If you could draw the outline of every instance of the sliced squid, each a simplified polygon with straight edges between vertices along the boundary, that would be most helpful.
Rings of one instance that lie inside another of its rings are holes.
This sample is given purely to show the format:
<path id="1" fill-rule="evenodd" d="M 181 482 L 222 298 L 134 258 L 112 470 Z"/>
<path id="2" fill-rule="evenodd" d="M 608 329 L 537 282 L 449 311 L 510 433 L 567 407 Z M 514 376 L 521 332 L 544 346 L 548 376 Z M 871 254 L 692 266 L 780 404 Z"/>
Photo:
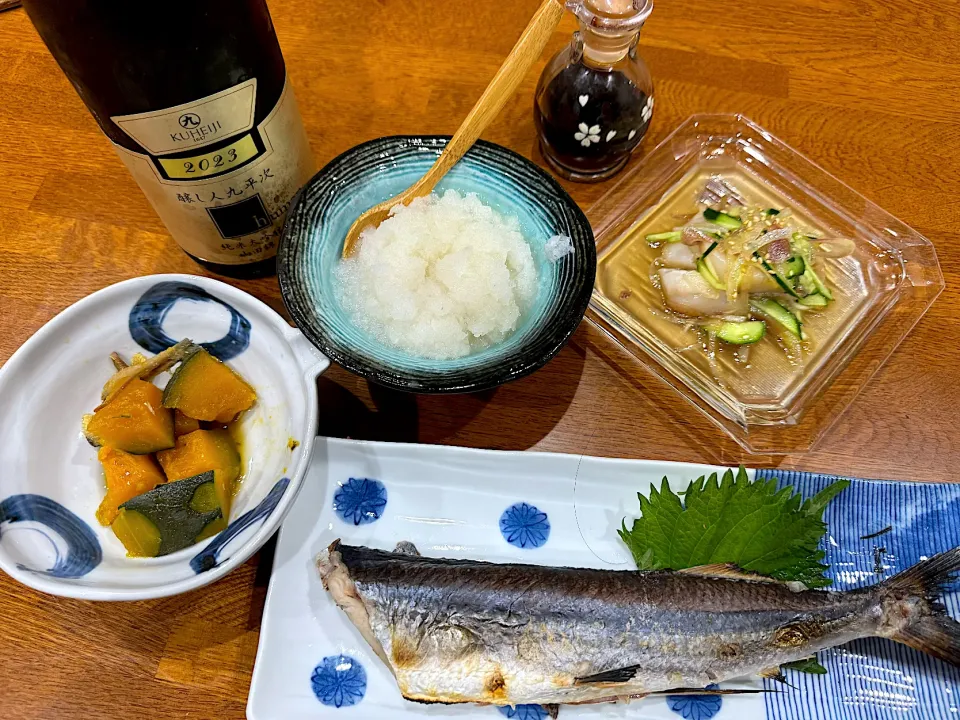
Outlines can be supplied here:
<path id="1" fill-rule="evenodd" d="M 745 315 L 749 314 L 748 293 L 739 293 L 735 300 L 728 300 L 726 293 L 711 287 L 697 271 L 667 268 L 661 268 L 658 272 L 667 305 L 674 310 L 692 316 L 712 316 Z"/>

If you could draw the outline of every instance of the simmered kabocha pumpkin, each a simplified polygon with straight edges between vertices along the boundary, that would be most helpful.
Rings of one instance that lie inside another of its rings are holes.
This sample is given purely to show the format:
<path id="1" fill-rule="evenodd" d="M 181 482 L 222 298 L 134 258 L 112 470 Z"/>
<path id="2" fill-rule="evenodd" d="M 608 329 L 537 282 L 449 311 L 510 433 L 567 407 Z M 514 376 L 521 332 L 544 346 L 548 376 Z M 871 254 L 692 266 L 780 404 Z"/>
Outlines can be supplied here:
<path id="1" fill-rule="evenodd" d="M 232 498 L 241 472 L 241 458 L 231 432 L 236 428 L 229 425 L 256 401 L 256 393 L 238 374 L 189 340 L 183 340 L 151 358 L 135 355 L 130 365 L 116 352 L 110 358 L 117 372 L 103 386 L 100 406 L 83 418 L 83 431 L 90 443 L 100 448 L 98 456 L 104 470 L 107 492 L 96 514 L 100 523 L 111 526 L 130 556 L 153 557 L 174 552 L 219 533 L 227 527 Z M 163 392 L 149 381 L 181 362 Z M 220 425 L 219 429 L 203 429 L 211 425 Z"/>
<path id="2" fill-rule="evenodd" d="M 98 458 L 103 467 L 106 482 L 107 492 L 96 513 L 98 521 L 103 525 L 110 525 L 116 518 L 121 504 L 166 482 L 166 477 L 154 459 L 148 455 L 135 455 L 109 447 L 101 447 L 98 453 Z"/>
<path id="3" fill-rule="evenodd" d="M 96 446 L 105 446 L 135 454 L 147 454 L 174 447 L 175 441 L 173 412 L 162 405 L 162 393 L 154 384 L 138 379 L 132 379 L 113 395 L 111 399 L 97 409 L 93 415 L 84 416 L 83 427 L 87 439 Z"/>
<path id="4" fill-rule="evenodd" d="M 241 471 L 241 457 L 233 440 L 227 430 L 200 430 L 178 437 L 174 448 L 157 453 L 157 457 L 169 481 L 174 481 L 189 477 L 208 471 L 214 472 L 219 505 L 224 510 L 224 517 L 229 518 L 231 502 L 234 492 L 237 479 Z"/>
<path id="5" fill-rule="evenodd" d="M 197 420 L 224 423 L 232 422 L 241 412 L 250 408 L 256 399 L 256 393 L 236 372 L 201 348 L 183 360 L 172 376 L 164 391 L 163 402 L 165 407 L 179 409 L 186 415 Z"/>
<path id="6" fill-rule="evenodd" d="M 186 415 L 181 410 L 174 410 L 174 431 L 176 436 L 185 435 L 200 429 L 200 425 L 199 421 Z"/>
<path id="7" fill-rule="evenodd" d="M 131 499 L 123 504 L 112 527 L 131 557 L 153 557 L 170 554 L 211 536 L 225 527 L 223 512 L 219 506 L 213 470 L 165 484 Z"/>

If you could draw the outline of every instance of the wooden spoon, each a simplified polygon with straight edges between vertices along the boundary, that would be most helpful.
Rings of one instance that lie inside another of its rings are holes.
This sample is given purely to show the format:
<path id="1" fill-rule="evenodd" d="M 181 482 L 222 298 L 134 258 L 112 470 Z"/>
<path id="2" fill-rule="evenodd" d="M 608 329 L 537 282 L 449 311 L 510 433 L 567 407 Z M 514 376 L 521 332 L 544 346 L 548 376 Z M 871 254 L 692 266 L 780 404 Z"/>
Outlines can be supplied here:
<path id="1" fill-rule="evenodd" d="M 399 204 L 407 204 L 415 198 L 429 195 L 441 179 L 466 153 L 501 110 L 525 76 L 527 71 L 538 58 L 562 17 L 564 9 L 558 0 L 544 0 L 520 38 L 480 98 L 431 168 L 417 183 L 397 196 L 377 205 L 363 213 L 351 226 L 344 241 L 343 258 L 349 257 L 355 249 L 361 232 L 369 225 L 378 225 L 389 216 L 390 209 Z"/>

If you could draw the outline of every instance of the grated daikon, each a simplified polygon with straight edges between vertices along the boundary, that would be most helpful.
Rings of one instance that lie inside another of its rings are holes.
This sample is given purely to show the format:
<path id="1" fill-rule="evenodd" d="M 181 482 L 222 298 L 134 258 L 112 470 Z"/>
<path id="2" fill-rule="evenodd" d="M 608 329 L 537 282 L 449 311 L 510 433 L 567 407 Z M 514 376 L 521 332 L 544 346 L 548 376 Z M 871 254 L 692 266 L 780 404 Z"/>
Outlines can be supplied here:
<path id="1" fill-rule="evenodd" d="M 499 342 L 514 332 L 537 292 L 537 272 L 530 246 L 522 235 L 516 218 L 503 215 L 483 203 L 476 195 L 449 190 L 441 195 L 434 194 L 393 208 L 390 217 L 375 228 L 364 230 L 358 250 L 351 258 L 341 261 L 335 272 L 339 300 L 357 325 L 388 345 L 430 359 L 459 358 Z"/>
<path id="2" fill-rule="evenodd" d="M 566 235 L 554 235 L 547 240 L 544 246 L 544 252 L 547 258 L 550 262 L 555 263 L 565 256 L 573 253 L 574 249 L 571 238 Z"/>

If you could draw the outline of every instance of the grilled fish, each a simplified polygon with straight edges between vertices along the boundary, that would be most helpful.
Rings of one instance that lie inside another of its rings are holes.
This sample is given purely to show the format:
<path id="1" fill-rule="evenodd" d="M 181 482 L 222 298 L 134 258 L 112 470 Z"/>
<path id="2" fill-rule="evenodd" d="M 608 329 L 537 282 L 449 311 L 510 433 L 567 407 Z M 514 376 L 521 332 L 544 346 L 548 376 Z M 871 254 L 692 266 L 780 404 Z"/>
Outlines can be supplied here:
<path id="1" fill-rule="evenodd" d="M 404 698 L 420 702 L 553 705 L 596 702 L 684 688 L 703 688 L 708 684 L 765 671 L 858 638 L 880 636 L 903 643 L 960 666 L 960 624 L 949 618 L 936 597 L 960 565 L 960 548 L 935 556 L 875 586 L 843 592 L 813 591 L 739 572 L 725 565 L 682 571 L 644 572 L 565 568 L 420 557 L 408 542 L 393 553 L 335 542 L 316 561 L 324 586 L 396 678 Z"/>

